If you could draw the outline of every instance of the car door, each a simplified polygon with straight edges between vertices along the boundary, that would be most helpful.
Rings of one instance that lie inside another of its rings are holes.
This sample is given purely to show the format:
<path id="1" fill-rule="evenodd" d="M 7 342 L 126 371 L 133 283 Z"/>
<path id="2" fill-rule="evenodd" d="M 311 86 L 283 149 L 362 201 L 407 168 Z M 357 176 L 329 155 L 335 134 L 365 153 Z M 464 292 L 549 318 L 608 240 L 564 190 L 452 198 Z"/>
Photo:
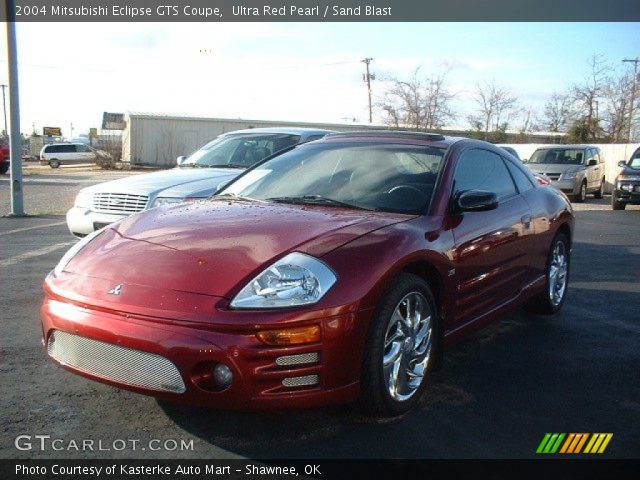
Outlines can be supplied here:
<path id="1" fill-rule="evenodd" d="M 587 157 L 585 163 L 587 181 L 587 185 L 588 189 L 593 189 L 599 187 L 599 175 L 600 167 L 598 163 L 597 152 L 595 149 L 591 148 L 587 150 Z"/>
<path id="2" fill-rule="evenodd" d="M 496 209 L 487 211 L 459 212 L 452 207 L 450 222 L 453 231 L 454 243 L 453 261 L 455 270 L 456 298 L 454 324 L 461 325 L 515 297 L 523 286 L 529 274 L 532 225 L 531 211 L 526 200 L 518 191 L 503 159 L 496 153 L 475 147 L 463 152 L 457 162 L 451 196 L 452 205 L 461 193 L 468 190 L 481 190 L 494 192 L 498 195 L 499 203 Z"/>

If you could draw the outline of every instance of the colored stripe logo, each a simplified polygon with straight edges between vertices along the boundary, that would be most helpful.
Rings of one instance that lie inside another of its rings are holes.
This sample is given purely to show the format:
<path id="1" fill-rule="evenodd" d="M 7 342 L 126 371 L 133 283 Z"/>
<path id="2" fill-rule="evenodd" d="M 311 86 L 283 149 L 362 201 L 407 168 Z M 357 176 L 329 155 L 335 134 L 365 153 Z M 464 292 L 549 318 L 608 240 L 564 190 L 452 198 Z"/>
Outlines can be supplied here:
<path id="1" fill-rule="evenodd" d="M 605 451 L 613 436 L 613 433 L 546 433 L 543 438 L 536 451 L 539 454 L 577 454 L 581 453 L 586 454 L 601 454 Z"/>

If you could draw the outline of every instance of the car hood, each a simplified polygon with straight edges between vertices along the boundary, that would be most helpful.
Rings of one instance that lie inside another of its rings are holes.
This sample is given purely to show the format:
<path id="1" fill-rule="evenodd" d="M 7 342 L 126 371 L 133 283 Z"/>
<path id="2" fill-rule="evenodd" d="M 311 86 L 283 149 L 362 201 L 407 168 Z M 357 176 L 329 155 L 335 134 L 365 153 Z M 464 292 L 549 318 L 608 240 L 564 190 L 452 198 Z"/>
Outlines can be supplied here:
<path id="1" fill-rule="evenodd" d="M 626 166 L 628 167 L 625 167 L 620 171 L 618 175 L 633 176 L 640 176 L 640 169 L 636 169 Z"/>
<path id="2" fill-rule="evenodd" d="M 110 228 L 90 242 L 64 269 L 69 272 L 108 280 L 114 284 L 133 284 L 216 296 L 229 297 L 278 258 L 292 251 L 298 251 L 319 257 L 358 237 L 383 227 L 413 218 L 407 215 L 319 206 L 288 205 L 253 201 L 215 198 L 194 203 L 156 208 L 131 216 Z"/>
<path id="3" fill-rule="evenodd" d="M 558 173 L 562 174 L 568 170 L 576 170 L 584 168 L 582 165 L 560 164 L 539 164 L 527 163 L 526 166 L 534 172 L 546 174 L 547 173 Z"/>
<path id="4" fill-rule="evenodd" d="M 217 190 L 219 184 L 234 178 L 244 170 L 232 168 L 178 168 L 139 175 L 132 175 L 128 177 L 103 183 L 85 188 L 82 192 L 93 193 L 103 192 L 116 193 L 128 193 L 137 195 L 156 196 L 173 196 L 177 197 L 200 196 L 196 194 L 203 191 Z"/>

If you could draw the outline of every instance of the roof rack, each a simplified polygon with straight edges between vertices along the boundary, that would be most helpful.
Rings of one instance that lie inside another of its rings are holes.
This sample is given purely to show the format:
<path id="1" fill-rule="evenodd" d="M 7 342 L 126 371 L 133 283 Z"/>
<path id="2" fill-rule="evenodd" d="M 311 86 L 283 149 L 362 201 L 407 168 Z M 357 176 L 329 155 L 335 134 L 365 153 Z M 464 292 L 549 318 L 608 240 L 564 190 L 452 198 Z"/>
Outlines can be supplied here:
<path id="1" fill-rule="evenodd" d="M 348 137 L 385 137 L 383 136 L 396 137 L 400 136 L 402 137 L 422 140 L 441 141 L 446 139 L 446 137 L 440 134 L 435 133 L 407 131 L 389 130 L 370 130 L 366 131 L 341 132 L 329 134 L 328 137 L 337 137 L 341 136 Z"/>

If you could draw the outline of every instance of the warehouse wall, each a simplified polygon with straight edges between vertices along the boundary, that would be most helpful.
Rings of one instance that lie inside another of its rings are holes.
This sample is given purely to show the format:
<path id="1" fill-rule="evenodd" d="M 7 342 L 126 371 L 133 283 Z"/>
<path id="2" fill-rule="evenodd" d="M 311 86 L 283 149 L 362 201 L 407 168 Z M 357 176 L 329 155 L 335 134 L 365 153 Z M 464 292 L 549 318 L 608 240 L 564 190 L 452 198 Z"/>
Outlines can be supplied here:
<path id="1" fill-rule="evenodd" d="M 240 120 L 175 117 L 130 114 L 126 116 L 127 126 L 123 133 L 123 161 L 127 161 L 135 165 L 149 165 L 163 167 L 173 166 L 177 157 L 181 155 L 188 155 L 220 134 L 241 129 L 267 127 L 306 127 L 342 131 L 352 131 L 373 128 L 368 125 L 333 124 Z"/>
<path id="2" fill-rule="evenodd" d="M 640 147 L 640 143 L 633 143 L 631 144 L 589 144 L 600 148 L 603 157 L 605 162 L 605 170 L 606 192 L 611 192 L 613 183 L 612 183 L 620 170 L 617 164 L 622 160 L 628 160 L 633 153 Z M 553 147 L 558 146 L 551 144 L 531 144 L 500 144 L 505 146 L 509 146 L 515 149 L 522 159 L 528 159 L 537 148 L 546 146 Z"/>

